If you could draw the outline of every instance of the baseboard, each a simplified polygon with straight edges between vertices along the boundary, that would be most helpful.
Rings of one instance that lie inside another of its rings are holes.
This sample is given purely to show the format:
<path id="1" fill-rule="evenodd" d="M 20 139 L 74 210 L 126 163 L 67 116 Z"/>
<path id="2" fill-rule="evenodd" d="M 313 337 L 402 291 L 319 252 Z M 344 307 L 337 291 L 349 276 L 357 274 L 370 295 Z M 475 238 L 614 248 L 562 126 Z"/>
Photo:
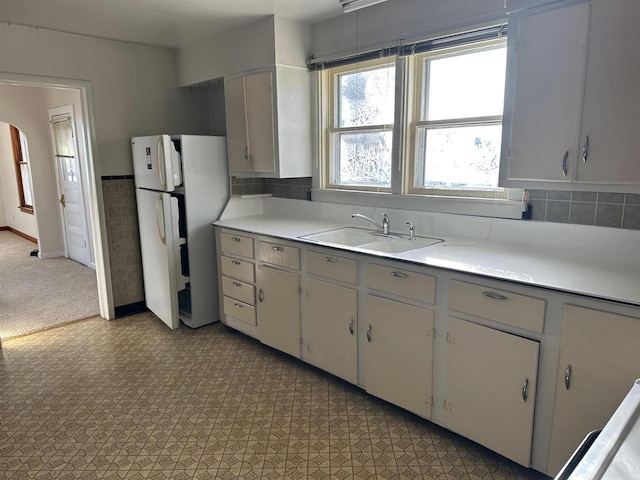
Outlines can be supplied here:
<path id="1" fill-rule="evenodd" d="M 0 231 L 9 231 L 25 239 L 37 244 L 38 240 L 34 237 L 33 237 L 14 228 L 9 226 L 0 226 Z"/>
<path id="2" fill-rule="evenodd" d="M 129 304 L 115 307 L 115 319 L 120 318 L 128 316 L 139 313 L 147 312 L 148 310 L 144 301 L 140 301 L 133 303 Z"/>
<path id="3" fill-rule="evenodd" d="M 58 250 L 60 251 L 44 252 L 39 252 L 38 256 L 42 259 L 54 258 L 59 257 L 64 257 L 64 253 L 66 253 L 62 250 Z"/>

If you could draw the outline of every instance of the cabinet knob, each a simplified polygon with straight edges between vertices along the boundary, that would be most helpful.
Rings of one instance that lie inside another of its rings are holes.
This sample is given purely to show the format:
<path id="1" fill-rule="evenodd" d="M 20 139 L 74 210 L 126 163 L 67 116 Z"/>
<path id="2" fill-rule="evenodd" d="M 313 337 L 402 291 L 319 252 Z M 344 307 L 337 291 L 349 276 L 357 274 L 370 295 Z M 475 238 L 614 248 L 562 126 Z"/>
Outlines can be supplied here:
<path id="1" fill-rule="evenodd" d="M 368 342 L 371 343 L 372 339 L 371 330 L 372 332 L 372 327 L 373 326 L 369 325 L 366 332 L 366 337 Z"/>
<path id="2" fill-rule="evenodd" d="M 237 266 L 241 265 L 241 262 L 234 260 L 231 262 L 232 264 Z"/>
<path id="3" fill-rule="evenodd" d="M 354 320 L 352 317 L 349 322 L 349 331 L 351 335 L 354 335 Z"/>
<path id="4" fill-rule="evenodd" d="M 279 246 L 274 246 L 271 248 L 275 251 L 283 251 L 284 249 L 283 247 Z"/>
<path id="5" fill-rule="evenodd" d="M 258 295 L 258 299 L 261 304 L 264 300 L 264 291 L 261 289 L 260 288 Z"/>
<path id="6" fill-rule="evenodd" d="M 237 287 L 241 287 L 242 285 L 243 284 L 234 281 L 233 283 L 232 281 L 233 286 Z"/>
<path id="7" fill-rule="evenodd" d="M 231 240 L 234 242 L 239 242 L 241 241 L 240 238 L 236 237 L 232 237 Z"/>

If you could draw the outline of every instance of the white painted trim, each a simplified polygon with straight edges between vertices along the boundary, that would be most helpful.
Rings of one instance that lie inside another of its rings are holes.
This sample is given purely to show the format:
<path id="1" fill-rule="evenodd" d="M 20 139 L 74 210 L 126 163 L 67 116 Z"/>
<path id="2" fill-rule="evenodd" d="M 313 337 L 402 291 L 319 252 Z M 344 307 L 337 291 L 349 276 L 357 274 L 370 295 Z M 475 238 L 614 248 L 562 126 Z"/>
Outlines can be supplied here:
<path id="1" fill-rule="evenodd" d="M 93 108 L 93 96 L 91 82 L 82 80 L 19 74 L 0 71 L 0 83 L 48 88 L 54 87 L 73 88 L 77 89 L 80 94 L 84 123 L 82 127 L 82 133 L 83 147 L 87 154 L 88 177 L 89 181 L 87 194 L 90 202 L 88 213 L 91 227 L 91 232 L 94 242 L 94 253 L 100 311 L 101 317 L 108 319 L 115 319 L 115 313 L 111 283 L 110 267 L 107 246 L 106 225 L 99 163 L 95 129 L 95 118 Z"/>

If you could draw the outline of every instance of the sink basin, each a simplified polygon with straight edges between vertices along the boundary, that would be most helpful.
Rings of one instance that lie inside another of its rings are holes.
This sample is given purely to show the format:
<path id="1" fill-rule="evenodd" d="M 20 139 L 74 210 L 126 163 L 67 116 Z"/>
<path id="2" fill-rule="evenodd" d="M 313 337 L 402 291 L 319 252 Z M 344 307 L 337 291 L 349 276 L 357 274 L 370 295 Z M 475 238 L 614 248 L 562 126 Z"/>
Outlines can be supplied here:
<path id="1" fill-rule="evenodd" d="M 416 236 L 414 240 L 408 240 L 408 237 L 396 238 L 377 235 L 375 231 L 349 227 L 345 227 L 332 230 L 301 236 L 299 238 L 315 241 L 321 243 L 339 246 L 344 246 L 357 248 L 374 252 L 387 253 L 401 253 L 426 247 L 443 241 L 442 239 L 436 238 Z"/>
<path id="2" fill-rule="evenodd" d="M 344 246 L 350 246 L 354 247 L 360 245 L 371 242 L 375 238 L 373 235 L 373 231 L 357 228 L 349 227 L 345 227 L 313 234 L 305 235 L 298 237 L 305 239 L 321 242 Z"/>

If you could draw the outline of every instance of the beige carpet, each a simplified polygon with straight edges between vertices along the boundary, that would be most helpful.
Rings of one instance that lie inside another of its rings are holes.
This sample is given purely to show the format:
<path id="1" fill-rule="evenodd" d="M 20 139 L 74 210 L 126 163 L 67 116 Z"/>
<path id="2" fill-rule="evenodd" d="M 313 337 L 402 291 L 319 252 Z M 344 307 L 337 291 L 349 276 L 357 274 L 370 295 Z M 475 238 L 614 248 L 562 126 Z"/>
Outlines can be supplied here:
<path id="1" fill-rule="evenodd" d="M 0 231 L 0 339 L 6 339 L 51 328 L 69 322 L 98 315 L 99 311 L 96 276 L 95 271 L 76 262 L 65 258 L 42 259 L 30 256 L 30 252 L 38 246 L 8 231 Z"/>

